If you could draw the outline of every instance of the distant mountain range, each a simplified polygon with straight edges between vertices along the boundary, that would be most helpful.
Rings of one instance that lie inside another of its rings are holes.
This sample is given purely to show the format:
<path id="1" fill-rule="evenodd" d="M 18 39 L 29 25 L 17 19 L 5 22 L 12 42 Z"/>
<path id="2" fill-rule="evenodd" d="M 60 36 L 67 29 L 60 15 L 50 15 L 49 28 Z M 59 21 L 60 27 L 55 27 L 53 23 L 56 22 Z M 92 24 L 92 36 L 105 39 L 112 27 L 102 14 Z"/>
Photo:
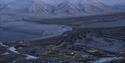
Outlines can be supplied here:
<path id="1" fill-rule="evenodd" d="M 119 10 L 123 10 L 125 9 L 124 6 L 125 8 L 124 4 L 121 8 L 121 5 L 117 5 L 113 6 L 108 5 L 99 0 L 59 0 L 61 1 L 57 0 L 0 0 L 0 13 L 27 13 L 32 14 L 47 15 L 61 15 L 63 14 L 68 15 L 83 14 L 99 13 L 104 12 L 110 12 Z"/>

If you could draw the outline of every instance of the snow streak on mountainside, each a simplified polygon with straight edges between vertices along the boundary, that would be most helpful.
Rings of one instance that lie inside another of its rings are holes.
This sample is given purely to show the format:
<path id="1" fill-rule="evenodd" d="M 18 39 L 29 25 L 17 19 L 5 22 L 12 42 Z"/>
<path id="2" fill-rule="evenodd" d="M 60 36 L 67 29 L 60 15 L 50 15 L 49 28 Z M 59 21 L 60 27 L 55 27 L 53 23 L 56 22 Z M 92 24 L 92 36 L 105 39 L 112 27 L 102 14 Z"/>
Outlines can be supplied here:
<path id="1" fill-rule="evenodd" d="M 55 14 L 72 14 L 77 13 L 81 12 L 79 13 L 84 12 L 82 13 L 88 12 L 103 11 L 107 10 L 108 9 L 109 11 L 109 7 L 97 1 L 91 0 L 92 1 L 88 0 L 89 1 L 85 0 L 72 0 L 74 1 L 68 0 L 64 0 L 56 4 L 50 3 L 47 2 L 43 0 L 38 0 L 40 1 L 34 1 L 34 2 L 30 8 L 30 11 L 34 12 L 47 13 L 52 14 L 50 13 Z M 40 3 L 43 2 L 43 4 Z"/>
<path id="2" fill-rule="evenodd" d="M 118 10 L 113 7 L 113 6 L 105 4 L 103 1 L 104 0 L 0 0 L 0 13 L 23 13 L 36 14 L 45 15 L 49 14 L 48 15 L 52 14 L 56 15 L 67 14 L 77 14 L 92 13 L 107 12 L 113 11 L 116 10 Z M 118 7 L 117 5 L 116 7 Z"/>

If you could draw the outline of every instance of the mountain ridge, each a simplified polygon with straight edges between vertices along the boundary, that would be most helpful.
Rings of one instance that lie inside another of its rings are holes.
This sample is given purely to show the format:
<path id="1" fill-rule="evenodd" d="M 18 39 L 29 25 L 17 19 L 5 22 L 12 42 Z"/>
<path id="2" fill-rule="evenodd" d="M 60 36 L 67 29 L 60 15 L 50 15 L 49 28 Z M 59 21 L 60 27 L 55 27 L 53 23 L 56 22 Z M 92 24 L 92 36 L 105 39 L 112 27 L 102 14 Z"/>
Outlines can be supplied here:
<path id="1" fill-rule="evenodd" d="M 56 5 L 55 3 L 49 3 L 48 0 L 24 0 L 26 1 L 22 0 L 12 0 L 8 2 L 8 0 L 0 0 L 1 4 L 0 2 L 0 13 L 14 13 L 12 12 L 17 13 L 27 13 L 31 14 L 29 13 L 33 14 L 48 15 L 54 14 L 52 15 L 61 15 L 63 14 L 68 15 L 72 15 L 80 13 L 83 14 L 87 13 L 89 14 L 94 13 L 109 12 L 117 10 L 117 9 L 114 8 L 114 7 L 107 5 L 104 3 L 98 0 L 71 0 L 73 1 L 69 0 L 65 0 L 61 1 L 54 0 L 55 2 L 57 1 Z M 120 9 L 119 7 L 118 9 Z"/>

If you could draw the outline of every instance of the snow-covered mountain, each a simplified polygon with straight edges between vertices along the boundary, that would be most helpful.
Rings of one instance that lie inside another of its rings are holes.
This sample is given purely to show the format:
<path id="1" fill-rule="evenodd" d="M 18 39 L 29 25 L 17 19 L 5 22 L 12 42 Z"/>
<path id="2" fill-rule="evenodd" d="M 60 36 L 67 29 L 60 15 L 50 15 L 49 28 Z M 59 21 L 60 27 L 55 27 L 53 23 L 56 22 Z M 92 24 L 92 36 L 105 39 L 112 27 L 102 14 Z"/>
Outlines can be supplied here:
<path id="1" fill-rule="evenodd" d="M 120 7 L 115 4 L 115 8 L 113 5 L 106 4 L 106 2 L 105 2 L 106 0 L 0 0 L 0 13 L 27 13 L 32 14 L 47 15 L 61 15 L 63 14 L 68 15 L 66 14 L 70 15 L 81 14 L 89 13 L 89 14 L 93 13 L 108 12 L 119 10 L 120 10 Z M 123 7 L 124 7 L 123 5 L 122 9 L 123 11 Z"/>
<path id="2" fill-rule="evenodd" d="M 80 13 L 84 12 L 82 13 L 88 12 L 103 11 L 108 10 L 106 9 L 110 10 L 111 9 L 107 6 L 98 1 L 93 0 L 89 1 L 91 0 L 64 0 L 60 2 L 61 1 L 57 1 L 57 3 L 58 4 L 52 3 L 48 3 L 48 1 L 44 0 L 39 0 L 39 2 L 37 1 L 34 2 L 30 8 L 30 11 L 35 12 L 47 13 L 58 14 L 71 14 Z M 54 0 L 55 1 L 56 3 L 56 0 Z M 44 4 L 41 4 L 42 3 Z"/>

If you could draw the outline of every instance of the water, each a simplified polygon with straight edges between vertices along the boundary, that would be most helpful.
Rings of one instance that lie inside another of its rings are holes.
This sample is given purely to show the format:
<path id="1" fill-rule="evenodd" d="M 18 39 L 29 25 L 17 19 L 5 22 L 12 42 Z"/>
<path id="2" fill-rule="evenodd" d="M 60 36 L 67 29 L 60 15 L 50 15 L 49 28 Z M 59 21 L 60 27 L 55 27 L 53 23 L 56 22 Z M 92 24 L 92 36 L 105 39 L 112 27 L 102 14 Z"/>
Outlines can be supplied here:
<path id="1" fill-rule="evenodd" d="M 20 40 L 24 40 L 28 39 L 37 38 L 41 36 L 39 35 L 34 35 L 23 33 L 10 31 L 2 31 L 4 30 L 0 31 L 0 41 L 7 41 Z"/>
<path id="2" fill-rule="evenodd" d="M 0 23 L 0 41 L 8 41 L 23 40 L 28 40 L 39 39 L 37 38 L 42 39 L 53 37 L 58 36 L 64 33 L 65 32 L 70 31 L 73 29 L 70 27 L 62 25 L 48 24 L 40 24 L 28 22 L 22 21 L 17 21 L 13 22 L 4 22 Z"/>

